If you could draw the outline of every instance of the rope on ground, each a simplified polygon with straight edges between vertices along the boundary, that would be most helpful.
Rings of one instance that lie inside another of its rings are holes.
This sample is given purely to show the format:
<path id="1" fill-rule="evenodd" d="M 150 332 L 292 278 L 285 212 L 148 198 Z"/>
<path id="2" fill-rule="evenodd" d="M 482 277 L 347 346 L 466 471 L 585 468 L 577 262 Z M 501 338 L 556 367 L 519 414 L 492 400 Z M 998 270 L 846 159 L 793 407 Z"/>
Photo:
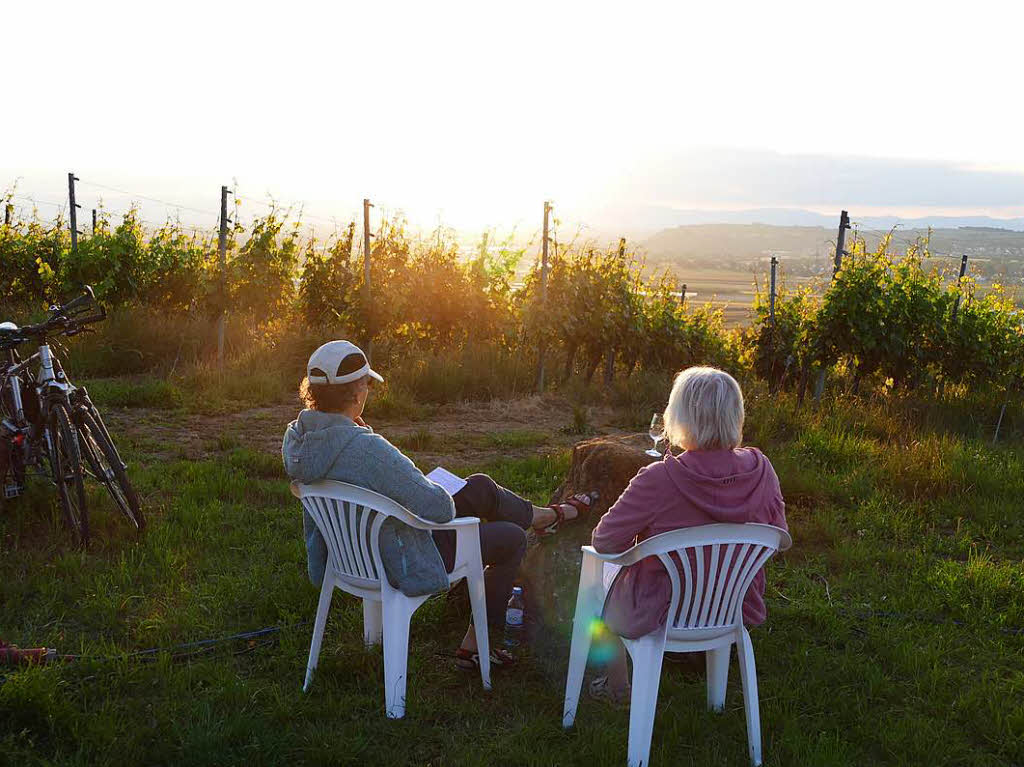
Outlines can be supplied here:
<path id="1" fill-rule="evenodd" d="M 225 636 L 205 639 L 169 646 L 149 648 L 117 655 L 99 655 L 54 653 L 53 660 L 74 661 L 82 660 L 104 662 L 116 661 L 136 658 L 141 659 L 150 659 L 162 654 L 170 654 L 173 659 L 189 658 L 207 652 L 222 644 L 237 641 L 247 641 L 248 645 L 233 654 L 242 654 L 273 643 L 276 638 L 265 639 L 259 643 L 255 640 L 311 624 L 312 620 L 305 620 L 297 623 L 266 627 L 248 631 L 239 632 Z"/>

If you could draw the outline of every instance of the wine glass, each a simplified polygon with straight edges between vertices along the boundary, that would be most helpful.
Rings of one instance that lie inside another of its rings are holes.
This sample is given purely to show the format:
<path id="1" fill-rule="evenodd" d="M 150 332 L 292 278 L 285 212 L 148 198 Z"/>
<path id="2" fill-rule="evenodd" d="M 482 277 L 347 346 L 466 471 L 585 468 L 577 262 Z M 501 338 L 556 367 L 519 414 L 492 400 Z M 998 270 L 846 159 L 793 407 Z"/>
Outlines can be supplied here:
<path id="1" fill-rule="evenodd" d="M 652 417 L 649 429 L 649 435 L 654 443 L 653 449 L 645 451 L 648 456 L 661 458 L 661 453 L 657 450 L 658 443 L 665 438 L 663 418 L 661 414 L 655 412 Z"/>

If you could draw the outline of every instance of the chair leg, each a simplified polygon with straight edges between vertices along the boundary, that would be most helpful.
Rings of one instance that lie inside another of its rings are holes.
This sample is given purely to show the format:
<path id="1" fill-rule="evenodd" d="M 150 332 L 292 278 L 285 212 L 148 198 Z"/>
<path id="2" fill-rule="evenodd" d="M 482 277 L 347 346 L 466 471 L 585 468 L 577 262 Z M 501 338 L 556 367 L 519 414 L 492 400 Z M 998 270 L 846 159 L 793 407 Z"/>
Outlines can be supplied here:
<path id="1" fill-rule="evenodd" d="M 748 737 L 748 749 L 751 762 L 755 767 L 762 762 L 759 704 L 756 668 L 752 643 L 747 628 L 742 628 L 737 643 L 737 650 L 744 697 L 744 704 Z"/>
<path id="2" fill-rule="evenodd" d="M 383 627 L 382 602 L 364 598 L 363 603 L 364 627 L 364 641 L 367 646 L 371 646 L 381 644 Z"/>
<path id="3" fill-rule="evenodd" d="M 707 693 L 707 705 L 709 710 L 720 712 L 724 709 L 728 676 L 731 649 L 731 645 L 706 651 Z"/>
<path id="4" fill-rule="evenodd" d="M 307 666 L 306 676 L 303 687 L 303 692 L 308 692 L 318 661 L 325 626 L 334 590 L 334 583 L 331 577 L 325 574 L 320 593 Z"/>
<path id="5" fill-rule="evenodd" d="M 397 592 L 385 596 L 382 604 L 385 693 L 386 714 L 388 718 L 398 719 L 403 718 L 405 713 L 410 620 L 414 610 L 405 597 Z"/>
<path id="6" fill-rule="evenodd" d="M 477 563 L 470 567 L 470 574 L 466 577 L 471 604 L 473 620 L 480 663 L 480 669 L 482 685 L 485 690 L 492 690 L 490 670 L 490 643 L 486 603 L 485 589 L 482 571 L 482 565 L 479 561 L 479 554 L 477 554 Z"/>
<path id="7" fill-rule="evenodd" d="M 598 591 L 601 586 L 602 561 L 590 556 L 584 555 L 581 567 L 581 572 L 574 618 L 563 711 L 563 727 L 568 728 L 573 725 L 576 713 L 592 639 L 591 635 L 593 624 L 600 606 Z"/>
<path id="8" fill-rule="evenodd" d="M 648 767 L 649 758 L 662 666 L 664 647 L 664 633 L 637 640 L 625 642 L 633 661 L 632 685 L 627 764 L 631 767 Z"/>

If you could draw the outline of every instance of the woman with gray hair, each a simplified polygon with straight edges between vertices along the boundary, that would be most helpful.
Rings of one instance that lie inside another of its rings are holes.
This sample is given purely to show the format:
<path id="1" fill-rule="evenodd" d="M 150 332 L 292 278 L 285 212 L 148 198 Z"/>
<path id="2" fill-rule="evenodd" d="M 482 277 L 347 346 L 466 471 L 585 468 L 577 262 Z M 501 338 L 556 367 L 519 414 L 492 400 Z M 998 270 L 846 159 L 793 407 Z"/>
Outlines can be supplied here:
<path id="1" fill-rule="evenodd" d="M 692 367 L 677 374 L 664 413 L 665 433 L 670 443 L 683 451 L 677 455 L 667 452 L 664 459 L 642 468 L 595 527 L 591 542 L 599 553 L 621 553 L 646 538 L 682 528 L 713 523 L 764 523 L 787 529 L 780 484 L 770 461 L 755 447 L 741 447 L 744 416 L 743 396 L 737 381 L 727 373 L 711 367 Z M 657 557 L 649 557 L 630 567 L 605 566 L 605 586 L 610 589 L 602 619 L 616 636 L 640 638 L 664 625 L 672 593 L 668 574 Z M 606 676 L 595 679 L 590 688 L 593 696 L 617 702 L 628 701 L 630 693 L 625 654 L 620 644 Z M 758 573 L 743 601 L 744 624 L 755 627 L 766 619 L 763 570 Z"/>

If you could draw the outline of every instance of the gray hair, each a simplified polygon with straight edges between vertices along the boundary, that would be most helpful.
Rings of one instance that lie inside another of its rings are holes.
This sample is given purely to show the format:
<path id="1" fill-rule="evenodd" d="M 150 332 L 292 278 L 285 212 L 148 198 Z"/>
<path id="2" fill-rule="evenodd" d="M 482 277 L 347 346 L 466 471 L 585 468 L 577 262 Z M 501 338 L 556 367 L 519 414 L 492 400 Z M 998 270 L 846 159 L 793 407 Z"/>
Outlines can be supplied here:
<path id="1" fill-rule="evenodd" d="M 688 450 L 732 449 L 741 445 L 744 414 L 743 394 L 736 380 L 726 372 L 712 367 L 692 367 L 677 373 L 664 414 L 665 433 L 670 443 Z"/>

